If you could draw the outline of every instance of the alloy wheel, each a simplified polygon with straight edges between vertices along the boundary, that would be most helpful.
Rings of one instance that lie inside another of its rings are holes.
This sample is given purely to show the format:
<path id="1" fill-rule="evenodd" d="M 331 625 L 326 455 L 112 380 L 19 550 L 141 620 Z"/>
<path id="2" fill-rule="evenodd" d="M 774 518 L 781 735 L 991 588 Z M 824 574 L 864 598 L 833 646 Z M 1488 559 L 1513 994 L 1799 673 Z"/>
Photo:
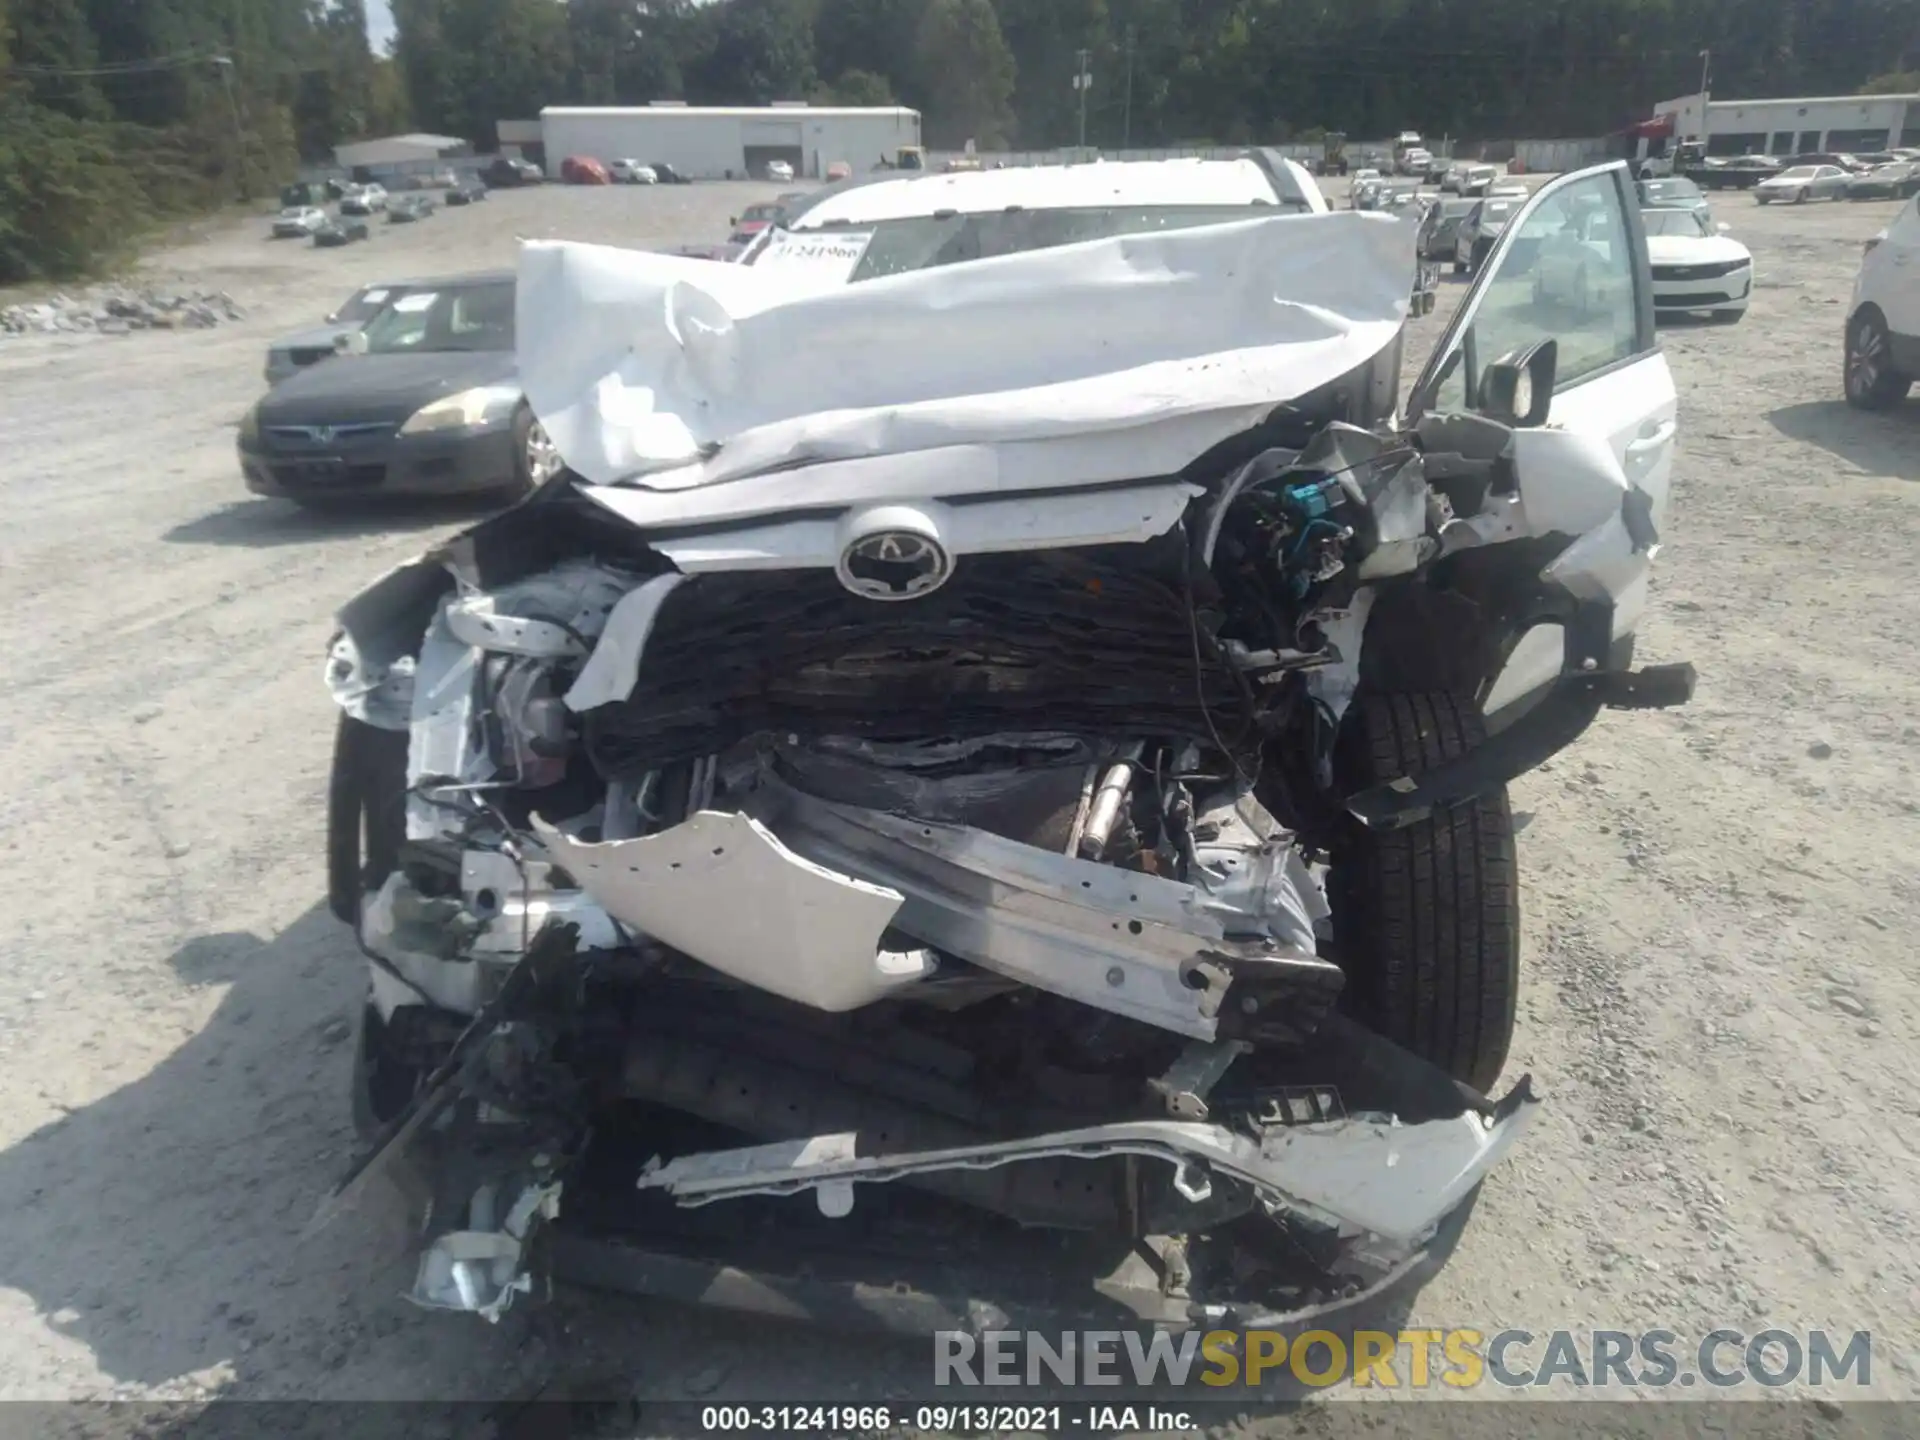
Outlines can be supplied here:
<path id="1" fill-rule="evenodd" d="M 1857 397 L 1869 395 L 1879 383 L 1887 355 L 1887 344 L 1878 327 L 1869 320 L 1861 319 L 1853 328 L 1847 355 L 1846 384 L 1850 394 Z"/>
<path id="2" fill-rule="evenodd" d="M 526 438 L 526 466 L 529 479 L 535 487 L 547 484 L 563 467 L 563 462 L 556 447 L 540 422 L 536 419 L 529 427 Z"/>

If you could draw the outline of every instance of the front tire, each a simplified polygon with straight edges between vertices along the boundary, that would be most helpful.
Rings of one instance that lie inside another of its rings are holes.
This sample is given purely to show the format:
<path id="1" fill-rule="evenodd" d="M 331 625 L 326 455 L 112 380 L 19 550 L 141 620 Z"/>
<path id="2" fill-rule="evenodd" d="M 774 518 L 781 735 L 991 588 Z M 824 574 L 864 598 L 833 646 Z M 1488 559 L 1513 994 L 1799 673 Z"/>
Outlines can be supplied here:
<path id="1" fill-rule="evenodd" d="M 1515 1025 L 1519 967 L 1519 900 L 1513 826 L 1505 789 L 1398 831 L 1375 832 L 1353 823 L 1334 844 L 1328 889 L 1337 954 L 1348 976 L 1349 1002 L 1364 1023 L 1482 1092 L 1490 1091 L 1504 1066 Z M 1345 719 L 1334 761 L 1339 784 L 1356 790 L 1414 774 L 1468 752 L 1484 740 L 1484 723 L 1468 696 L 1435 692 L 1357 696 Z"/>
<path id="2" fill-rule="evenodd" d="M 1915 378 L 1895 368 L 1892 361 L 1891 335 L 1879 311 L 1864 307 L 1848 324 L 1843 381 L 1847 402 L 1856 408 L 1866 410 L 1886 410 L 1902 402 L 1914 386 Z"/>

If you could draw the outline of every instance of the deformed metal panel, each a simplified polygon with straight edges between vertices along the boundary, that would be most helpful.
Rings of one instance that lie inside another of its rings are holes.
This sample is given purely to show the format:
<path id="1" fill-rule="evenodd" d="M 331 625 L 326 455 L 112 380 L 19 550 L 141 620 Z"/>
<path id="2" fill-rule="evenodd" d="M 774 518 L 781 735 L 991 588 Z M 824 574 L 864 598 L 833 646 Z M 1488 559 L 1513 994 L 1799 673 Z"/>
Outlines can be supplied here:
<path id="1" fill-rule="evenodd" d="M 682 824 L 653 836 L 602 843 L 579 841 L 535 816 L 534 829 L 557 860 L 613 918 L 747 984 L 824 1011 L 856 1009 L 932 972 L 932 960 L 922 952 L 889 953 L 880 940 L 903 900 L 899 892 L 833 871 L 794 854 L 765 826 L 745 815 L 701 810 Z"/>
<path id="2" fill-rule="evenodd" d="M 1502 1101 L 1493 1119 L 1472 1112 L 1411 1125 L 1388 1118 L 1359 1118 L 1269 1130 L 1259 1141 L 1213 1124 L 1156 1120 L 1122 1122 L 986 1145 L 866 1157 L 854 1154 L 857 1136 L 818 1137 L 684 1157 L 648 1167 L 638 1182 L 641 1189 L 662 1188 L 686 1204 L 817 1189 L 827 1192 L 826 1213 L 842 1213 L 846 1186 L 956 1169 L 989 1169 L 1032 1159 L 1061 1156 L 1090 1159 L 1123 1154 L 1155 1159 L 1177 1166 L 1175 1188 L 1197 1204 L 1209 1196 L 1208 1167 L 1244 1181 L 1284 1208 L 1402 1245 L 1420 1244 L 1500 1161 L 1528 1126 L 1539 1102 L 1523 1087 Z"/>

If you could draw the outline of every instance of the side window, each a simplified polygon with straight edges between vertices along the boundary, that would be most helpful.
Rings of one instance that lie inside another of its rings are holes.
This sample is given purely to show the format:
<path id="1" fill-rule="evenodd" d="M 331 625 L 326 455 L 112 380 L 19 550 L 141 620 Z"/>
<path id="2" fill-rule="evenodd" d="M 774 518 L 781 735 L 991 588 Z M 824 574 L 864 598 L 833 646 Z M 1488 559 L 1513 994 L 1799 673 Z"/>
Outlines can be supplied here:
<path id="1" fill-rule="evenodd" d="M 1460 338 L 1461 357 L 1434 401 L 1441 408 L 1471 407 L 1476 401 L 1478 377 L 1485 367 L 1550 338 L 1558 343 L 1557 388 L 1563 389 L 1652 347 L 1652 337 L 1642 329 L 1638 257 L 1616 174 L 1609 172 L 1570 183 L 1529 214 L 1484 280 L 1473 317 Z"/>

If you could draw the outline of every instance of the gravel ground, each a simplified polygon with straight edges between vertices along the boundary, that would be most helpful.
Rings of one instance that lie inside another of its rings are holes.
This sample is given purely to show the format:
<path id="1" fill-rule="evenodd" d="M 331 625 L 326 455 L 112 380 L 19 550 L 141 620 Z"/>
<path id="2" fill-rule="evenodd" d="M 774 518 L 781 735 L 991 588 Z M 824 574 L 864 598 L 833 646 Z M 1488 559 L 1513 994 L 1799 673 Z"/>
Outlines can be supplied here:
<path id="1" fill-rule="evenodd" d="M 333 606 L 469 514 L 438 511 L 320 519 L 242 493 L 231 447 L 271 336 L 315 319 L 362 282 L 512 263 L 514 238 L 557 235 L 644 246 L 719 238 L 729 216 L 772 186 L 508 192 L 339 252 L 260 239 L 262 224 L 216 226 L 153 259 L 150 279 L 233 294 L 247 318 L 210 332 L 0 341 L 1 601 L 40 637 L 6 667 L 0 733 L 8 775 L 0 840 L 0 1214 L 0 1396 L 491 1397 L 584 1377 L 664 1395 L 876 1399 L 926 1375 L 926 1351 L 680 1309 L 576 1296 L 496 1328 L 410 1309 L 400 1208 L 383 1206 L 302 1242 L 299 1231 L 350 1151 L 345 1034 L 362 970 L 320 901 L 323 783 L 333 716 L 318 677 Z M 1920 927 L 1920 668 L 1910 576 L 1920 510 L 1920 400 L 1887 417 L 1853 414 L 1839 400 L 1839 333 L 1862 239 L 1890 219 L 1890 204 L 1757 208 L 1737 197 L 1720 208 L 1757 255 L 1761 286 L 1745 323 L 1667 333 L 1684 407 L 1675 503 L 1640 656 L 1698 665 L 1700 697 L 1681 712 L 1605 717 L 1579 746 L 1515 787 L 1525 879 L 1526 977 L 1513 1075 L 1530 1070 L 1549 1103 L 1527 1146 L 1491 1183 L 1451 1264 L 1415 1301 L 1412 1322 L 1480 1328 L 1873 1329 L 1875 1394 L 1912 1395 L 1911 1322 L 1920 1309 L 1920 1100 L 1909 1078 L 1917 1015 L 1907 937 Z M 1424 351 L 1463 288 L 1448 280 L 1440 313 L 1416 327 Z"/>

